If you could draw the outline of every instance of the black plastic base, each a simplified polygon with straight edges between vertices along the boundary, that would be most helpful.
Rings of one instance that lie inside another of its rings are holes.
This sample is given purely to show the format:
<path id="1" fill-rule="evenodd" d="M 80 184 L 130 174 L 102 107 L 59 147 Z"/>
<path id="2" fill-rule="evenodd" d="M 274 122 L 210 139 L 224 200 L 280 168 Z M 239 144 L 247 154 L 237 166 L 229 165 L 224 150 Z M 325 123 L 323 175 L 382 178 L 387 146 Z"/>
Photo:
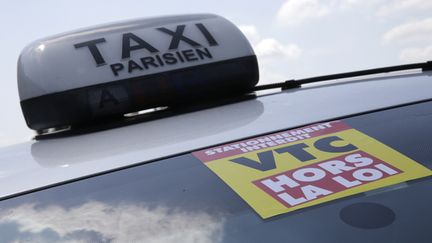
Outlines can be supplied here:
<path id="1" fill-rule="evenodd" d="M 89 123 L 103 119 L 115 119 L 116 116 L 121 117 L 127 113 L 162 106 L 177 106 L 241 94 L 249 91 L 258 83 L 259 74 L 256 56 L 249 56 L 240 58 L 161 73 L 122 80 L 46 95 L 21 101 L 21 105 L 27 124 L 31 129 L 38 130 Z"/>

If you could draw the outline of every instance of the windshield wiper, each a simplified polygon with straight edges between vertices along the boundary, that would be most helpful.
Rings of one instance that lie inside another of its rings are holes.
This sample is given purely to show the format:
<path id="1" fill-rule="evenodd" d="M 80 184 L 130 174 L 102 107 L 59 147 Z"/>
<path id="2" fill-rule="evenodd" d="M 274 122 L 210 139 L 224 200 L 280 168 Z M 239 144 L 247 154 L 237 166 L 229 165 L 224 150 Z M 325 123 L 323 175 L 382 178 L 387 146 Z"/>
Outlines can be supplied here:
<path id="1" fill-rule="evenodd" d="M 341 79 L 369 75 L 400 71 L 415 69 L 422 69 L 422 71 L 432 71 L 432 61 L 428 61 L 426 62 L 409 64 L 393 66 L 378 68 L 349 72 L 327 75 L 295 80 L 295 79 L 285 81 L 285 82 L 269 84 L 262 85 L 258 85 L 253 88 L 253 91 L 265 90 L 267 89 L 280 88 L 283 90 L 301 87 L 301 85 L 306 84 L 337 79 Z"/>

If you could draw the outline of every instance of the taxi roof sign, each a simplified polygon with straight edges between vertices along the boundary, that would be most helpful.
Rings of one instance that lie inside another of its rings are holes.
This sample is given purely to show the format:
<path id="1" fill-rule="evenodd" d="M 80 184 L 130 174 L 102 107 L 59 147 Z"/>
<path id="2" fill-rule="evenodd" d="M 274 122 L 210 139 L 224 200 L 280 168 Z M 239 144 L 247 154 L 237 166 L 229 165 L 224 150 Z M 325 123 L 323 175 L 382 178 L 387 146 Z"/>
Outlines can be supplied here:
<path id="1" fill-rule="evenodd" d="M 227 20 L 219 16 L 208 14 L 196 14 L 142 19 L 99 26 L 66 33 L 38 40 L 24 48 L 18 61 L 18 86 L 22 110 L 28 126 L 37 131 L 45 129 L 85 123 L 105 117 L 120 115 L 149 108 L 172 105 L 180 102 L 191 101 L 250 91 L 258 81 L 258 67 L 256 57 L 250 44 L 237 27 Z"/>

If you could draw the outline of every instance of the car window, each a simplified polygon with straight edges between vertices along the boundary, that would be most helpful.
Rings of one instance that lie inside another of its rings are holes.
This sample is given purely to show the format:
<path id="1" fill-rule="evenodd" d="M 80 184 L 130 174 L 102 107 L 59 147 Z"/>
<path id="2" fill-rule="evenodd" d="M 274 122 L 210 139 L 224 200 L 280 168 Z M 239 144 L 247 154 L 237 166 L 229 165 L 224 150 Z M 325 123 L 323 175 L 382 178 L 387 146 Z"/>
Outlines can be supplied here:
<path id="1" fill-rule="evenodd" d="M 269 218 L 263 219 L 240 197 L 226 184 L 200 161 L 189 152 L 178 156 L 144 163 L 140 165 L 15 197 L 0 202 L 0 234 L 3 241 L 62 242 L 80 241 L 111 242 L 141 241 L 154 242 L 270 242 L 276 241 L 293 242 L 429 242 L 430 233 L 427 223 L 432 216 L 432 212 L 428 209 L 432 203 L 431 189 L 432 185 L 429 177 L 402 183 L 329 202 Z M 407 156 L 432 170 L 432 102 L 430 101 L 344 118 L 343 122 Z M 376 218 L 363 219 L 362 210 L 376 210 Z"/>

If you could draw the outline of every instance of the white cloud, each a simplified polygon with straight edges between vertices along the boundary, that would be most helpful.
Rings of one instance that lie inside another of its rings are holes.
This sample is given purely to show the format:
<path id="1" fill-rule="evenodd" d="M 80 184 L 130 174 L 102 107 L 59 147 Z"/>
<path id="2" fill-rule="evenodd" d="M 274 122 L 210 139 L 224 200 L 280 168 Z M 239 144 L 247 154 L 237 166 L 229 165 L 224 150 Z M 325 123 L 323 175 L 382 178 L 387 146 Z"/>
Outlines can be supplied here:
<path id="1" fill-rule="evenodd" d="M 407 48 L 401 51 L 400 55 L 399 57 L 401 61 L 406 62 L 418 62 L 432 60 L 432 44 L 428 46 L 423 48 Z"/>
<path id="2" fill-rule="evenodd" d="M 331 9 L 327 6 L 323 5 L 317 0 L 286 0 L 283 4 L 277 13 L 277 20 L 281 23 L 288 25 L 297 25 L 311 19 L 318 18 L 329 14 Z"/>
<path id="3" fill-rule="evenodd" d="M 286 61 L 293 60 L 299 58 L 302 54 L 302 49 L 297 45 L 293 43 L 283 43 L 274 38 L 262 38 L 257 29 L 254 25 L 243 25 L 238 27 L 245 35 L 251 43 L 256 54 L 258 58 L 258 61 L 260 73 L 260 84 L 279 81 L 283 80 L 284 75 L 280 72 L 280 68 L 276 68 L 282 61 Z"/>
<path id="4" fill-rule="evenodd" d="M 18 225 L 18 230 L 22 233 L 32 234 L 32 241 L 45 242 L 55 240 L 44 237 L 50 237 L 42 232 L 48 230 L 55 232 L 61 238 L 60 242 L 88 242 L 92 241 L 103 242 L 107 241 L 122 242 L 186 242 L 220 242 L 223 235 L 223 219 L 208 214 L 204 212 L 183 212 L 162 207 L 152 208 L 135 205 L 125 205 L 113 206 L 98 202 L 89 202 L 80 206 L 68 209 L 58 206 L 37 207 L 31 204 L 26 204 L 7 210 L 0 211 L 0 223 L 14 223 Z M 18 238 L 17 241 L 24 240 Z M 25 239 L 28 240 L 28 234 Z"/>
<path id="5" fill-rule="evenodd" d="M 254 25 L 243 25 L 238 27 L 244 34 L 251 43 L 256 54 L 260 60 L 267 61 L 275 60 L 279 58 L 285 58 L 290 60 L 298 58 L 302 52 L 301 48 L 295 44 L 291 43 L 283 43 L 273 38 L 261 38 L 261 37 L 257 29 Z"/>
<path id="6" fill-rule="evenodd" d="M 412 9 L 417 10 L 423 10 L 432 8 L 432 1 L 430 0 L 394 0 L 390 2 L 386 2 L 386 4 L 380 7 L 377 13 L 380 16 L 389 16 L 389 15 Z"/>
<path id="7" fill-rule="evenodd" d="M 301 55 L 302 51 L 296 44 L 283 44 L 276 40 L 276 39 L 271 38 L 267 38 L 260 41 L 256 44 L 254 48 L 256 53 L 258 57 L 260 57 L 264 59 L 275 58 L 280 58 L 295 59 L 299 57 Z"/>
<path id="8" fill-rule="evenodd" d="M 370 7 L 375 5 L 382 0 L 329 0 L 325 1 L 319 0 L 286 0 L 279 9 L 277 13 L 277 20 L 282 24 L 289 26 L 294 26 L 308 21 L 312 19 L 315 19 L 326 16 L 330 14 L 345 12 L 349 10 L 353 10 L 357 11 L 361 8 L 365 8 Z"/>
<path id="9" fill-rule="evenodd" d="M 254 48 L 259 60 L 260 80 L 260 84 L 263 84 L 276 82 L 280 82 L 286 79 L 286 69 L 280 69 L 281 61 L 286 61 L 296 59 L 300 57 L 302 53 L 302 51 L 297 45 L 293 44 L 282 44 L 278 41 L 272 38 L 268 38 L 260 41 Z M 287 62 L 286 64 L 288 67 L 289 65 Z"/>
<path id="10" fill-rule="evenodd" d="M 260 34 L 259 36 L 257 28 L 253 25 L 242 25 L 237 27 L 239 27 L 239 28 L 250 42 L 253 44 L 257 43 L 260 39 Z"/>
<path id="11" fill-rule="evenodd" d="M 251 43 L 256 54 L 258 58 L 258 61 L 260 73 L 260 84 L 282 81 L 286 75 L 278 67 L 281 63 L 299 58 L 302 54 L 302 49 L 297 45 L 293 43 L 283 43 L 278 40 L 274 38 L 262 38 L 257 29 L 254 25 L 242 25 L 238 27 L 244 34 Z"/>
<path id="12" fill-rule="evenodd" d="M 423 19 L 400 25 L 393 28 L 387 32 L 383 36 L 383 42 L 387 44 L 390 43 L 405 43 L 423 41 L 432 41 L 432 18 Z"/>
<path id="13" fill-rule="evenodd" d="M 332 0 L 330 4 L 331 7 L 335 9 L 342 10 L 354 9 L 358 10 L 358 8 L 369 7 L 375 5 L 379 0 Z"/>

